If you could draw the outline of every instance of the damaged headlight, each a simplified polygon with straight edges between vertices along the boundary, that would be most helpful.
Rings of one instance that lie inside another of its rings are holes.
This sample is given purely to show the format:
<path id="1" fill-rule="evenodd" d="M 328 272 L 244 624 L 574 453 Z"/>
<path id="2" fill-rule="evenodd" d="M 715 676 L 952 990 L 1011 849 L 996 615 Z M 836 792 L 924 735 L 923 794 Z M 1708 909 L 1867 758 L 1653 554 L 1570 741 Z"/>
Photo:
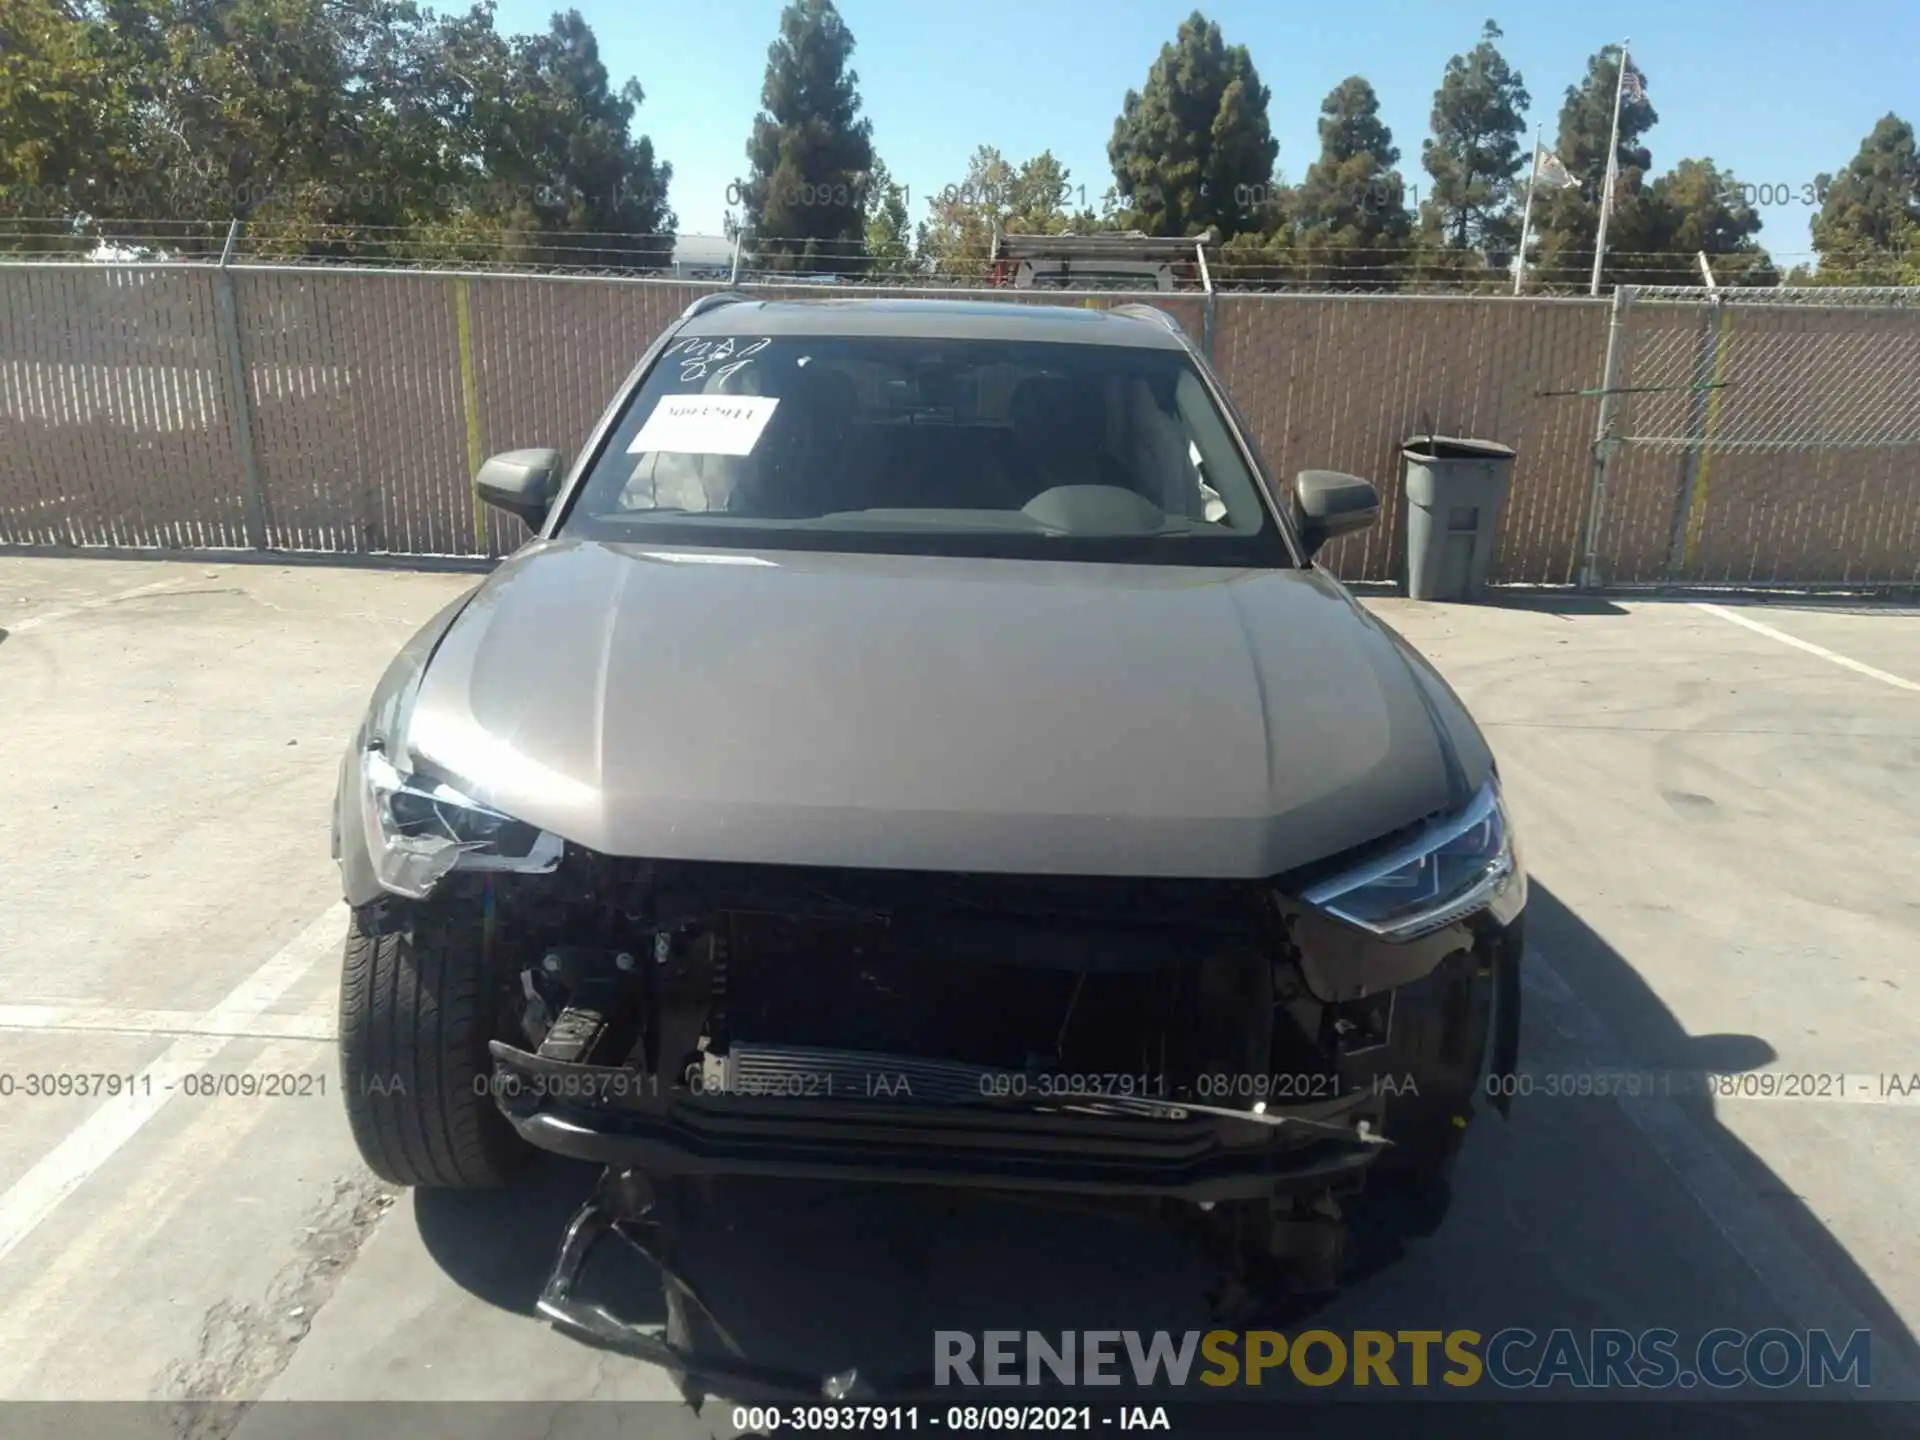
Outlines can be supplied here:
<path id="1" fill-rule="evenodd" d="M 362 758 L 362 804 L 368 850 L 381 886 L 398 895 L 423 899 L 452 868 L 546 873 L 557 867 L 564 846 L 559 838 L 474 800 L 446 780 L 419 770 L 403 772 L 382 748 L 365 749 Z"/>
<path id="2" fill-rule="evenodd" d="M 1526 883 L 1497 783 L 1491 780 L 1462 812 L 1427 825 L 1420 833 L 1385 854 L 1308 887 L 1301 897 L 1309 903 L 1388 940 L 1406 940 L 1428 934 L 1481 909 L 1492 909 L 1503 922 L 1518 913 L 1525 901 Z"/>

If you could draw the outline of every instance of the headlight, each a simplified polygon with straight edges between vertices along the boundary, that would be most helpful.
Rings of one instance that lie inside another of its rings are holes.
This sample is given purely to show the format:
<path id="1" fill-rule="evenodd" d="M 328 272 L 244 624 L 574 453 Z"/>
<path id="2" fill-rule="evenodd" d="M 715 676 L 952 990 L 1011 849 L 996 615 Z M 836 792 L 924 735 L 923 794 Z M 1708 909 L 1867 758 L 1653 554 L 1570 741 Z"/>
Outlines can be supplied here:
<path id="1" fill-rule="evenodd" d="M 1527 886 L 1497 784 L 1491 780 L 1461 813 L 1426 826 L 1418 835 L 1388 853 L 1309 887 L 1301 896 L 1307 902 L 1391 941 L 1408 940 L 1437 930 L 1483 908 L 1491 908 L 1503 919 L 1510 919 L 1523 905 Z"/>
<path id="2" fill-rule="evenodd" d="M 423 899 L 452 868 L 546 873 L 556 868 L 564 847 L 559 838 L 477 802 L 444 780 L 426 774 L 402 772 L 383 749 L 370 748 L 362 753 L 362 806 L 368 850 L 382 887 L 407 898 Z"/>

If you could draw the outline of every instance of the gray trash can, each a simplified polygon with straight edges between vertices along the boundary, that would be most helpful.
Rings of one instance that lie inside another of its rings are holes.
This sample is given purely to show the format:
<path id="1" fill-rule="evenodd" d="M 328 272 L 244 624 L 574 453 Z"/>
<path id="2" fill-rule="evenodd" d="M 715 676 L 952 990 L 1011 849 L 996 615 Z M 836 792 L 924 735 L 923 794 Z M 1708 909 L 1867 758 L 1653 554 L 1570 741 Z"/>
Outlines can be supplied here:
<path id="1" fill-rule="evenodd" d="M 1424 600 L 1467 601 L 1481 599 L 1516 451 L 1495 442 L 1425 435 L 1405 441 L 1402 452 L 1408 512 L 1407 584 L 1409 597 Z"/>

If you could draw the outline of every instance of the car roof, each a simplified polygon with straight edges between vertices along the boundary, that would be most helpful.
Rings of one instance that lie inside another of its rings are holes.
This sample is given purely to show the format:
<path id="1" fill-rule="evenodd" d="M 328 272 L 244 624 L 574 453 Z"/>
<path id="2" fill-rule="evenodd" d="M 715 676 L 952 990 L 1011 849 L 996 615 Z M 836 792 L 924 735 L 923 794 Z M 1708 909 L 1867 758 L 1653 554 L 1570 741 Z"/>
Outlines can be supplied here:
<path id="1" fill-rule="evenodd" d="M 910 298 L 823 299 L 742 299 L 717 303 L 686 320 L 677 333 L 692 336 L 829 335 L 1025 341 L 1182 350 L 1182 338 L 1166 324 L 1135 314 L 1085 306 Z"/>

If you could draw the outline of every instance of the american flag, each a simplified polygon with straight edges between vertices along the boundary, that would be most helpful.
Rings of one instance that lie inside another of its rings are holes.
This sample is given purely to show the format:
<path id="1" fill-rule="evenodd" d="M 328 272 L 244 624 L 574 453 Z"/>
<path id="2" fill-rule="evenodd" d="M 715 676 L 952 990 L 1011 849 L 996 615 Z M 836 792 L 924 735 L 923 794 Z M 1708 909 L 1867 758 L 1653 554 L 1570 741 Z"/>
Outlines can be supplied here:
<path id="1" fill-rule="evenodd" d="M 1646 101 L 1646 93 L 1641 75 L 1629 62 L 1622 75 L 1621 86 L 1624 101 L 1638 103 Z"/>

